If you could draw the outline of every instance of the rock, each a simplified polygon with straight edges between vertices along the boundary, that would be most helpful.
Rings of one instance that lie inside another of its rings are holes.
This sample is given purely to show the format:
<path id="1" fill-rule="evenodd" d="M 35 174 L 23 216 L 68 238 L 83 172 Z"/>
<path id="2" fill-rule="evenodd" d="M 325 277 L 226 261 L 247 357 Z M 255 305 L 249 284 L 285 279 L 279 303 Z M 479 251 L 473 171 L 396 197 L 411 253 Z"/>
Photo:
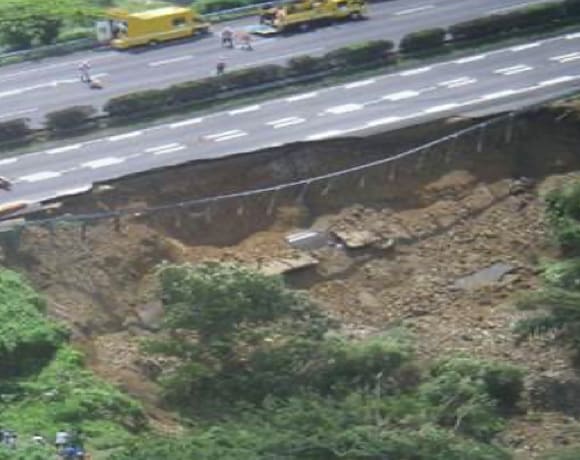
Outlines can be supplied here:
<path id="1" fill-rule="evenodd" d="M 352 249 L 359 249 L 370 245 L 379 241 L 380 240 L 379 236 L 371 232 L 364 230 L 357 231 L 349 230 L 336 230 L 331 232 L 340 240 L 345 244 L 347 248 Z"/>
<path id="2" fill-rule="evenodd" d="M 261 266 L 257 267 L 259 271 L 267 275 L 278 275 L 298 270 L 309 268 L 318 265 L 319 261 L 311 255 L 303 253 L 293 257 L 275 259 L 268 261 Z"/>
<path id="3" fill-rule="evenodd" d="M 496 263 L 484 269 L 465 277 L 461 278 L 454 283 L 454 287 L 462 289 L 476 289 L 496 284 L 502 280 L 504 276 L 512 272 L 516 268 L 511 265 L 503 263 Z"/>

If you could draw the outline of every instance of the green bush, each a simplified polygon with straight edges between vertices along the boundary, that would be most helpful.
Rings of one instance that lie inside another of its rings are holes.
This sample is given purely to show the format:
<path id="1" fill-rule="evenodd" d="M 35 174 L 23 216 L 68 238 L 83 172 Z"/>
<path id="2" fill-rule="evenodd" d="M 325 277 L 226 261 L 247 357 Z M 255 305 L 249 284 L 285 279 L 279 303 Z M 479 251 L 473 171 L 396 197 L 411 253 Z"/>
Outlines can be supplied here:
<path id="1" fill-rule="evenodd" d="M 66 337 L 64 329 L 48 321 L 44 313 L 45 303 L 17 273 L 1 269 L 0 274 L 0 326 L 0 377 L 17 375 L 35 370 L 49 360 Z"/>
<path id="2" fill-rule="evenodd" d="M 95 108 L 91 106 L 76 106 L 65 109 L 46 113 L 45 127 L 51 131 L 58 132 L 78 129 L 86 126 L 91 119 L 97 112 Z"/>
<path id="3" fill-rule="evenodd" d="M 243 89 L 243 88 L 255 86 L 275 81 L 285 77 L 283 67 L 276 65 L 265 65 L 261 66 L 232 71 L 220 77 L 220 85 L 223 90 Z"/>
<path id="4" fill-rule="evenodd" d="M 437 50 L 443 47 L 445 43 L 446 30 L 442 28 L 435 28 L 408 34 L 401 40 L 399 48 L 404 53 L 412 53 Z"/>
<path id="5" fill-rule="evenodd" d="M 450 26 L 449 31 L 454 41 L 471 40 L 476 40 L 491 37 L 499 37 L 509 35 L 518 32 L 527 28 L 548 26 L 552 23 L 565 19 L 565 9 L 561 3 L 544 3 L 530 6 L 502 14 L 496 14 L 460 23 Z"/>
<path id="6" fill-rule="evenodd" d="M 24 118 L 20 118 L 7 121 L 0 122 L 0 142 L 20 141 L 25 139 L 33 132 L 29 126 L 29 120 Z"/>
<path id="7" fill-rule="evenodd" d="M 308 75 L 328 69 L 328 61 L 322 57 L 313 57 L 305 55 L 306 56 L 299 56 L 289 59 L 286 66 L 288 75 L 295 76 Z"/>
<path id="8" fill-rule="evenodd" d="M 157 111 L 162 111 L 169 105 L 171 94 L 168 90 L 148 90 L 131 93 L 110 99 L 105 103 L 103 110 L 113 117 L 127 117 L 138 116 L 145 113 L 153 113 Z"/>
<path id="9" fill-rule="evenodd" d="M 91 38 L 95 38 L 95 31 L 91 28 L 74 28 L 72 29 L 67 29 L 60 33 L 56 40 L 58 44 L 59 43 L 64 43 L 84 39 Z"/>
<path id="10" fill-rule="evenodd" d="M 217 78 L 208 78 L 201 80 L 182 83 L 171 86 L 168 90 L 170 94 L 171 105 L 180 105 L 189 104 L 201 100 L 206 100 L 213 97 L 219 93 L 219 84 Z"/>
<path id="11" fill-rule="evenodd" d="M 454 358 L 443 361 L 432 369 L 431 379 L 421 387 L 420 392 L 436 410 L 436 419 L 444 426 L 448 426 L 481 440 L 488 441 L 503 428 L 503 421 L 498 416 L 498 410 L 512 410 L 519 401 L 523 390 L 523 373 L 518 369 L 511 366 L 478 361 L 470 358 Z"/>
<path id="12" fill-rule="evenodd" d="M 357 66 L 374 63 L 378 61 L 388 62 L 392 55 L 392 51 L 394 48 L 394 43 L 386 40 L 376 40 L 363 43 L 357 44 L 331 51 L 323 57 L 333 67 L 343 68 L 341 67 Z"/>

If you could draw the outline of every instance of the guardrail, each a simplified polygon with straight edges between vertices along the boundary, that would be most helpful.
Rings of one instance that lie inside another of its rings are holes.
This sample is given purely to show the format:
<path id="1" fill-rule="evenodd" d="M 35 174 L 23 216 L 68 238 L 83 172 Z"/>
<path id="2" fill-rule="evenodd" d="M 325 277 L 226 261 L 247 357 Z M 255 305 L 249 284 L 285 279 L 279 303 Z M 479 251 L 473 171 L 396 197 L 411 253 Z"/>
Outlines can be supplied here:
<path id="1" fill-rule="evenodd" d="M 284 0 L 276 0 L 274 1 L 262 2 L 235 8 L 208 13 L 205 13 L 203 16 L 209 19 L 218 19 L 224 16 L 232 16 L 241 15 L 245 13 L 250 13 L 268 6 L 273 5 L 278 5 L 284 3 Z"/>
<path id="2" fill-rule="evenodd" d="M 95 40 L 97 39 L 85 38 L 60 44 L 50 45 L 32 48 L 27 50 L 17 51 L 0 54 L 0 65 L 4 65 L 11 64 L 28 60 L 40 59 L 48 57 L 57 56 L 96 47 L 100 44 Z"/>

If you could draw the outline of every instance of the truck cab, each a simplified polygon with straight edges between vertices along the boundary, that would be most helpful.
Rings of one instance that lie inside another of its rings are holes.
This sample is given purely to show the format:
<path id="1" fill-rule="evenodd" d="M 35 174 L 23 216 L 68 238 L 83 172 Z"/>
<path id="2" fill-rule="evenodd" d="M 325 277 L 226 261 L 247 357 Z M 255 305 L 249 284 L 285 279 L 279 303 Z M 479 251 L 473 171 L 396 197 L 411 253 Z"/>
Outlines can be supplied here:
<path id="1" fill-rule="evenodd" d="M 97 22 L 97 37 L 100 42 L 109 44 L 115 49 L 125 49 L 145 45 L 154 45 L 166 41 L 189 37 L 202 33 L 209 33 L 209 24 L 198 14 L 191 9 L 171 6 L 137 13 L 131 13 L 118 9 L 112 9 L 107 11 L 105 19 Z"/>

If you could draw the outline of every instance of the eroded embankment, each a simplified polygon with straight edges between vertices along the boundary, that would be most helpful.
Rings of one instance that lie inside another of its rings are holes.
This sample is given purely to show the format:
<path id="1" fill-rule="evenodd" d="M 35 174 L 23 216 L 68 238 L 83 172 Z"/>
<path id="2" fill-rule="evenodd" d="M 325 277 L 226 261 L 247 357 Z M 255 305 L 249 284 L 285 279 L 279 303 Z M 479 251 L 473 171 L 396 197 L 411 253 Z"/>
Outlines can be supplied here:
<path id="1" fill-rule="evenodd" d="M 510 327 L 519 314 L 508 303 L 513 294 L 535 286 L 536 261 L 549 250 L 542 220 L 541 193 L 566 179 L 562 174 L 580 170 L 580 126 L 574 107 L 560 106 L 520 116 L 513 124 L 499 123 L 397 163 L 279 193 L 215 203 L 208 207 L 177 208 L 157 213 L 100 222 L 84 229 L 76 225 L 24 230 L 18 246 L 4 246 L 4 264 L 25 272 L 50 300 L 50 312 L 69 322 L 92 355 L 94 368 L 142 398 L 154 401 L 152 388 L 142 376 L 146 367 L 135 346 L 138 338 L 154 329 L 160 310 L 155 290 L 154 267 L 162 261 L 234 260 L 275 271 L 292 264 L 309 263 L 310 268 L 288 274 L 289 281 L 304 288 L 332 314 L 342 319 L 349 334 L 370 334 L 402 321 L 415 332 L 420 353 L 428 358 L 455 351 L 517 362 L 530 370 L 529 388 L 535 399 L 529 404 L 541 412 L 533 419 L 517 418 L 506 440 L 526 454 L 560 442 L 563 429 L 567 441 L 580 440 L 580 429 L 574 420 L 578 391 L 551 393 L 550 381 L 558 381 L 573 388 L 576 379 L 568 367 L 565 353 L 538 339 L 516 346 Z M 465 120 L 430 125 L 364 138 L 295 145 L 214 162 L 187 165 L 160 172 L 140 175 L 110 184 L 112 188 L 66 200 L 60 212 L 87 212 L 138 206 L 150 206 L 292 181 L 393 155 L 423 142 L 460 129 L 470 123 Z M 289 247 L 283 237 L 299 228 L 329 229 L 343 236 L 346 245 L 330 246 L 309 252 Z M 456 281 L 496 263 L 509 265 L 508 274 L 497 279 L 467 287 Z M 534 180 L 519 182 L 513 180 L 523 176 Z"/>

